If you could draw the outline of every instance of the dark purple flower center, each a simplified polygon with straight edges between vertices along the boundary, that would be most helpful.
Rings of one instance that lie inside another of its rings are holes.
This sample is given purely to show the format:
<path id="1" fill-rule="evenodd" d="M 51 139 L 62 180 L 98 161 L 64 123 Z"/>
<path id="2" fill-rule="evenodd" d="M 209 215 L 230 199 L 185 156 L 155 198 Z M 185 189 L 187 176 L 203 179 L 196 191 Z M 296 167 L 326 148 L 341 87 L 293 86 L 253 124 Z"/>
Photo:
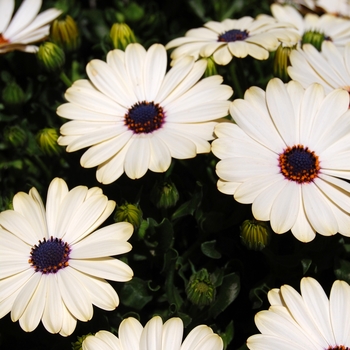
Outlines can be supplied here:
<path id="1" fill-rule="evenodd" d="M 153 102 L 142 101 L 135 104 L 130 108 L 125 116 L 125 124 L 128 128 L 136 133 L 150 133 L 160 128 L 164 122 L 165 116 L 163 109 L 160 105 Z"/>
<path id="2" fill-rule="evenodd" d="M 295 181 L 300 184 L 304 183 L 308 183 L 312 181 L 316 178 L 319 172 L 320 168 L 318 156 L 314 152 L 309 150 L 308 148 L 301 145 L 294 145 L 296 146 L 286 148 L 283 153 L 279 155 L 279 164 L 282 174 L 289 180 Z"/>
<path id="3" fill-rule="evenodd" d="M 43 241 L 39 240 L 39 244 L 34 246 L 31 251 L 31 256 L 28 262 L 34 267 L 36 272 L 41 272 L 45 274 L 51 273 L 55 273 L 59 270 L 69 265 L 68 264 L 70 248 L 68 244 L 64 242 L 60 239 L 51 237 L 49 240 L 43 239 Z"/>
<path id="4" fill-rule="evenodd" d="M 232 29 L 220 35 L 219 34 L 218 41 L 221 42 L 228 42 L 241 41 L 246 39 L 249 35 L 248 31 L 245 30 L 243 31 L 236 29 Z"/>

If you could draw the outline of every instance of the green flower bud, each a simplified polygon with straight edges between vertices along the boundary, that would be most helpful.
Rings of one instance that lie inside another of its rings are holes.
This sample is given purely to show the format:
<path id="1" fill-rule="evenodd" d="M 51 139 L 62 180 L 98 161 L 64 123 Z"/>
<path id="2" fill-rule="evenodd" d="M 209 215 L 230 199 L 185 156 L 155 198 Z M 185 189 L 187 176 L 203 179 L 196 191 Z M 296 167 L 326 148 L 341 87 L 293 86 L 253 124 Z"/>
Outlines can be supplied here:
<path id="1" fill-rule="evenodd" d="M 131 43 L 136 43 L 136 39 L 135 36 L 133 32 L 127 24 L 123 23 L 114 23 L 110 31 L 110 36 L 112 40 L 114 48 L 116 49 L 125 50 L 126 47 Z"/>
<path id="2" fill-rule="evenodd" d="M 142 216 L 143 214 L 140 208 L 136 205 L 126 203 L 122 205 L 117 207 L 114 219 L 117 222 L 123 222 L 125 221 L 131 223 L 134 227 L 136 229 L 139 227 L 142 221 Z"/>
<path id="3" fill-rule="evenodd" d="M 19 147 L 24 145 L 26 143 L 27 139 L 27 135 L 25 131 L 20 127 L 17 125 L 13 125 L 15 126 L 9 126 L 5 128 L 4 133 L 4 140 L 15 147 Z"/>
<path id="4" fill-rule="evenodd" d="M 78 27 L 76 22 L 71 16 L 67 15 L 63 20 L 63 18 L 57 19 L 52 23 L 50 31 L 50 35 L 52 42 L 60 46 L 63 50 L 68 51 L 74 51 L 79 47 L 80 43 L 80 37 Z"/>
<path id="5" fill-rule="evenodd" d="M 321 47 L 324 40 L 328 40 L 328 39 L 324 34 L 317 31 L 308 31 L 307 33 L 306 31 L 302 37 L 302 45 L 308 43 L 312 44 L 318 51 L 321 51 Z"/>
<path id="6" fill-rule="evenodd" d="M 207 270 L 206 269 L 202 269 L 191 276 L 189 281 L 186 287 L 186 293 L 189 300 L 194 304 L 200 307 L 202 306 L 209 305 L 214 301 L 216 293 L 216 289 L 211 280 Z"/>
<path id="7" fill-rule="evenodd" d="M 174 183 L 169 179 L 165 180 L 167 181 L 158 181 L 154 186 L 150 194 L 152 202 L 156 205 L 157 208 L 165 208 L 163 209 L 169 208 L 175 206 L 179 198 L 179 194 L 177 189 Z"/>
<path id="8" fill-rule="evenodd" d="M 72 350 L 82 350 L 82 344 L 83 342 L 86 338 L 87 337 L 93 334 L 89 333 L 86 335 L 84 335 L 80 337 L 78 335 L 77 338 L 78 340 L 77 341 L 73 343 L 73 342 L 71 343 L 72 347 Z"/>
<path id="9" fill-rule="evenodd" d="M 23 90 L 15 81 L 10 81 L 2 91 L 2 99 L 5 105 L 10 106 L 14 106 L 23 104 L 25 101 L 25 94 Z"/>
<path id="10" fill-rule="evenodd" d="M 207 77 L 214 75 L 217 75 L 217 71 L 215 62 L 212 57 L 204 58 L 202 59 L 206 59 L 207 63 L 207 66 L 205 71 L 204 76 Z"/>
<path id="11" fill-rule="evenodd" d="M 46 42 L 42 44 L 41 44 L 38 51 L 37 56 L 39 62 L 47 71 L 52 72 L 58 70 L 60 70 L 63 65 L 65 61 L 65 55 L 63 50 L 57 45 L 51 42 Z"/>
<path id="12" fill-rule="evenodd" d="M 274 73 L 275 76 L 279 78 L 284 82 L 289 82 L 290 78 L 288 74 L 287 68 L 290 64 L 290 62 L 289 58 L 292 51 L 292 50 L 296 49 L 296 44 L 292 46 L 285 46 L 282 42 L 277 49 L 275 53 L 273 69 Z"/>
<path id="13" fill-rule="evenodd" d="M 52 128 L 44 128 L 38 132 L 36 136 L 36 140 L 38 144 L 41 149 L 46 155 L 51 156 L 55 154 L 57 155 L 61 152 L 61 147 L 58 145 L 57 140 L 59 136 L 56 129 Z"/>
<path id="14" fill-rule="evenodd" d="M 270 237 L 270 228 L 266 222 L 260 221 L 254 219 L 252 220 L 245 220 L 242 224 L 240 228 L 241 232 L 241 240 L 244 245 L 249 249 L 258 251 L 263 249 L 264 247 L 268 245 Z"/>

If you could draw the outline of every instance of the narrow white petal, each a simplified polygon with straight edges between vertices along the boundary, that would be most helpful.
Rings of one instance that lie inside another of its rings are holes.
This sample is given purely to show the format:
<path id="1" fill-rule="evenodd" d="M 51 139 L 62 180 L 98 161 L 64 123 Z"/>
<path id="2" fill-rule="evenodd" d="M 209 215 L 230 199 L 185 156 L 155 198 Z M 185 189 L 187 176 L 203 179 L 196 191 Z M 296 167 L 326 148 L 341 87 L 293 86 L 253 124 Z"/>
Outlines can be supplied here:
<path id="1" fill-rule="evenodd" d="M 327 296 L 322 287 L 315 279 L 311 278 L 303 278 L 301 281 L 301 293 L 306 306 L 317 327 L 325 338 L 328 344 L 335 344 L 335 339 L 333 333 L 332 326 L 330 320 L 330 312 L 329 301 Z"/>
<path id="2" fill-rule="evenodd" d="M 124 84 L 119 79 L 112 68 L 105 62 L 101 60 L 95 59 L 89 62 L 86 68 L 87 73 L 91 81 L 97 89 L 123 107 L 128 108 L 136 102 L 134 97 L 124 90 Z"/>
<path id="3" fill-rule="evenodd" d="M 51 181 L 48 191 L 46 203 L 46 215 L 47 219 L 48 229 L 49 236 L 56 236 L 56 232 L 55 232 L 59 225 L 57 221 L 58 216 L 60 209 L 61 203 L 64 199 L 68 192 L 68 187 L 64 180 L 59 178 L 55 178 L 55 179 Z"/>
<path id="4" fill-rule="evenodd" d="M 125 172 L 128 177 L 132 179 L 138 179 L 142 177 L 148 170 L 151 156 L 151 152 L 150 139 L 151 136 L 143 134 L 138 135 L 134 135 L 132 138 L 132 142 L 128 150 L 125 158 L 124 167 Z"/>
<path id="5" fill-rule="evenodd" d="M 10 38 L 28 26 L 34 19 L 37 15 L 40 9 L 42 4 L 42 0 L 24 0 L 13 17 L 9 25 L 4 33 L 5 38 Z"/>
<path id="6" fill-rule="evenodd" d="M 121 339 L 122 348 L 125 349 L 130 349 L 134 350 L 139 349 L 140 345 L 140 341 L 141 335 L 143 331 L 143 328 L 140 322 L 136 319 L 132 317 L 128 317 L 122 321 L 119 327 L 118 334 L 120 341 Z"/>
<path id="7" fill-rule="evenodd" d="M 71 314 L 78 319 L 82 321 L 87 321 L 91 319 L 93 314 L 93 310 L 90 296 L 88 291 L 84 285 L 80 281 L 77 277 L 78 272 L 68 266 L 62 270 L 57 273 L 57 280 L 60 293 L 63 301 L 65 305 Z"/>
<path id="8" fill-rule="evenodd" d="M 166 51 L 163 45 L 159 44 L 154 44 L 148 50 L 144 64 L 144 70 L 145 97 L 146 101 L 154 101 L 158 93 L 166 72 L 167 60 L 167 56 Z"/>
<path id="9" fill-rule="evenodd" d="M 299 111 L 294 111 L 293 102 L 291 100 L 286 87 L 280 79 L 275 78 L 269 81 L 266 90 L 266 95 L 267 107 L 274 123 L 279 133 L 284 141 L 286 145 L 293 145 L 297 139 Z"/>
<path id="10" fill-rule="evenodd" d="M 276 182 L 261 192 L 255 199 L 252 205 L 252 212 L 255 218 L 262 221 L 269 221 L 270 219 L 272 206 L 277 195 L 283 190 L 286 185 L 286 180 L 281 177 L 280 180 L 276 179 Z M 281 217 L 280 220 L 284 220 Z"/>
<path id="11" fill-rule="evenodd" d="M 332 325 L 332 329 L 334 334 L 335 340 L 335 344 L 343 345 L 349 344 L 350 337 L 349 333 L 350 325 L 350 316 L 348 310 L 350 306 L 350 288 L 348 284 L 344 281 L 337 280 L 333 284 L 330 295 L 330 314 Z"/>
<path id="12" fill-rule="evenodd" d="M 139 44 L 131 44 L 126 47 L 125 53 L 125 59 L 126 69 L 131 83 L 133 87 L 133 90 L 136 96 L 138 101 L 145 101 L 145 87 L 146 89 L 143 73 L 143 69 L 147 54 L 145 49 Z"/>
<path id="13" fill-rule="evenodd" d="M 205 325 L 200 325 L 191 330 L 191 331 L 184 340 L 182 346 L 181 350 L 189 350 L 195 348 L 201 341 L 205 339 L 209 336 L 213 334 L 213 332 L 211 328 Z"/>
<path id="14" fill-rule="evenodd" d="M 293 341 L 278 336 L 261 334 L 257 334 L 248 338 L 247 345 L 250 350 L 274 350 L 278 349 L 289 350 L 305 350 L 304 344 L 298 344 Z M 316 350 L 319 348 L 311 348 L 310 349 Z"/>
<path id="15" fill-rule="evenodd" d="M 115 281 L 124 282 L 128 281 L 133 277 L 133 272 L 129 266 L 120 260 L 108 257 L 103 258 L 99 258 L 82 260 L 75 260 L 73 259 L 69 261 L 71 267 L 77 270 L 96 277 Z"/>
<path id="16" fill-rule="evenodd" d="M 15 5 L 15 1 L 13 0 L 3 0 L 1 1 L 0 2 L 0 33 L 3 33 L 6 29 L 11 20 Z"/>
<path id="17" fill-rule="evenodd" d="M 41 282 L 42 274 L 40 273 L 34 273 L 29 279 L 26 284 L 24 288 L 21 289 L 14 302 L 11 312 L 11 320 L 14 322 L 21 318 L 23 314 L 27 308 L 30 301 L 38 286 Z"/>
<path id="18" fill-rule="evenodd" d="M 58 333 L 61 329 L 63 325 L 63 320 L 64 308 L 62 298 L 58 286 L 57 278 L 56 274 L 50 274 L 44 277 L 47 281 L 46 280 L 47 286 L 47 290 L 45 306 L 43 313 L 42 322 L 45 328 L 51 333 Z"/>
<path id="19" fill-rule="evenodd" d="M 174 350 L 179 350 L 181 346 L 184 328 L 183 323 L 181 319 L 176 317 L 173 317 L 166 321 L 163 326 L 162 339 L 162 344 L 161 349 Z M 183 348 L 182 346 L 181 350 L 185 350 L 184 346 Z"/>
<path id="20" fill-rule="evenodd" d="M 70 312 L 64 304 L 63 305 L 63 315 L 62 328 L 59 333 L 61 335 L 66 337 L 67 336 L 71 335 L 74 331 L 76 327 L 77 321 L 77 320 Z"/>
<path id="21" fill-rule="evenodd" d="M 163 323 L 161 317 L 157 316 L 156 316 L 151 319 L 151 320 L 147 322 L 141 335 L 140 342 L 140 349 L 162 350 L 162 331 Z"/>
<path id="22" fill-rule="evenodd" d="M 337 233 L 338 227 L 336 219 L 328 203 L 329 199 L 325 197 L 319 189 L 317 189 L 316 185 L 312 183 L 302 186 L 302 193 L 305 211 L 307 217 L 309 221 L 315 230 L 319 233 L 323 235 L 333 235 Z"/>
<path id="23" fill-rule="evenodd" d="M 41 279 L 37 286 L 37 287 L 30 300 L 22 316 L 20 317 L 19 322 L 21 328 L 27 332 L 33 331 L 38 325 L 42 317 L 44 309 L 46 303 L 47 289 L 47 276 L 42 275 Z"/>
<path id="24" fill-rule="evenodd" d="M 170 151 L 168 147 L 161 139 L 156 136 L 158 135 L 153 135 L 155 136 L 150 139 L 150 155 L 149 168 L 151 171 L 158 172 L 164 172 L 170 167 L 171 161 L 171 156 Z"/>

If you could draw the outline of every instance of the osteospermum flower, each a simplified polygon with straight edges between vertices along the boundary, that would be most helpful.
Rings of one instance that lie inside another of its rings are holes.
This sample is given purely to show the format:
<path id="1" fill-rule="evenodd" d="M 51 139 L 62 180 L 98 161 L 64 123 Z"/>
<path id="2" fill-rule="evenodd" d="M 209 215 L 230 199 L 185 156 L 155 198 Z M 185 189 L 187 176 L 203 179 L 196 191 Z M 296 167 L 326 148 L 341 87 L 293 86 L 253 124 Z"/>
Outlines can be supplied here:
<path id="1" fill-rule="evenodd" d="M 195 157 L 197 153 L 210 152 L 210 145 L 208 141 L 213 139 L 213 130 L 217 119 L 228 115 L 229 98 L 233 94 L 230 86 L 220 85 L 224 79 L 220 76 L 212 76 L 199 81 L 206 68 L 205 60 L 194 62 L 193 58 L 188 57 L 166 73 L 167 58 L 165 48 L 159 44 L 152 45 L 147 52 L 140 44 L 130 44 L 125 51 L 115 50 L 108 53 L 106 62 L 99 60 L 92 60 L 87 66 L 87 73 L 90 80 L 78 80 L 67 91 L 65 97 L 70 103 L 61 105 L 57 111 L 58 115 L 72 120 L 61 127 L 61 136 L 58 141 L 60 145 L 67 146 L 69 152 L 92 146 L 81 158 L 81 165 L 88 168 L 97 166 L 97 180 L 103 183 L 111 183 L 125 172 L 127 176 L 133 179 L 142 177 L 148 169 L 157 172 L 164 172 L 169 168 L 172 158 L 183 159 Z"/>
<path id="2" fill-rule="evenodd" d="M 268 294 L 268 298 L 271 305 L 268 311 L 260 311 L 255 317 L 255 323 L 261 334 L 257 334 L 248 338 L 247 343 L 248 348 L 252 350 L 273 350 L 277 349 L 292 350 L 303 350 L 307 349 L 314 350 L 346 350 L 350 349 L 350 324 L 349 320 L 350 294 L 350 287 L 346 282 L 338 280 L 334 282 L 331 290 L 329 299 L 320 284 L 314 278 L 306 277 L 301 280 L 301 295 L 289 285 L 284 285 L 279 289 L 272 289 Z"/>
<path id="3" fill-rule="evenodd" d="M 350 92 L 350 66 L 348 60 L 350 53 L 350 43 L 345 46 L 343 55 L 332 42 L 326 41 L 322 45 L 322 51 L 320 52 L 310 44 L 303 45 L 303 49 L 293 50 L 290 56 L 290 60 L 291 66 L 288 67 L 288 73 L 291 78 L 301 83 L 306 88 L 311 84 L 316 82 L 322 85 L 327 93 L 337 88 L 341 88 L 349 92 Z"/>
<path id="4" fill-rule="evenodd" d="M 299 83 L 292 81 L 285 85 L 277 77 L 268 83 L 266 92 L 257 87 L 252 87 L 246 91 L 244 98 L 233 101 L 230 107 L 230 113 L 236 123 L 221 123 L 214 129 L 218 139 L 213 141 L 212 151 L 220 160 L 217 165 L 216 171 L 219 177 L 218 188 L 222 193 L 233 194 L 236 201 L 247 204 L 252 203 L 252 211 L 255 218 L 262 221 L 270 220 L 272 229 L 277 233 L 283 233 L 291 229 L 296 238 L 304 242 L 312 241 L 316 231 L 323 235 L 332 235 L 338 232 L 350 237 L 350 184 L 342 179 L 350 180 L 350 124 L 349 97 L 346 91 L 338 89 L 326 95 L 322 86 L 318 84 L 313 84 L 305 90 Z"/>
<path id="5" fill-rule="evenodd" d="M 32 188 L 29 193 L 19 192 L 13 198 L 13 210 L 3 211 L 0 216 L 0 318 L 11 312 L 11 320 L 18 321 L 23 330 L 29 332 L 35 329 L 41 320 L 45 328 L 52 333 L 59 333 L 64 336 L 70 335 L 74 330 L 78 320 L 85 321 L 92 319 L 94 305 L 106 310 L 114 310 L 119 302 L 118 294 L 105 279 L 116 281 L 129 281 L 134 274 L 128 265 L 110 256 L 124 253 L 131 250 L 131 245 L 127 242 L 133 231 L 132 225 L 124 222 L 110 225 L 95 231 L 113 211 L 116 202 L 107 199 L 98 187 L 89 189 L 83 186 L 76 187 L 69 191 L 66 184 L 62 179 L 56 178 L 51 183 L 48 190 L 45 210 L 42 200 L 36 189 Z"/>
<path id="6" fill-rule="evenodd" d="M 289 23 L 295 27 L 300 37 L 299 43 L 311 43 L 318 48 L 320 48 L 323 41 L 327 40 L 332 42 L 336 45 L 338 49 L 342 50 L 347 43 L 350 42 L 350 22 L 346 19 L 337 17 L 330 14 L 324 14 L 320 16 L 310 13 L 306 14 L 304 18 L 296 8 L 288 5 L 284 6 L 277 4 L 271 4 L 271 12 L 275 18 L 283 23 Z"/>
<path id="7" fill-rule="evenodd" d="M 212 55 L 215 62 L 220 65 L 226 65 L 235 57 L 243 58 L 249 55 L 259 60 L 266 60 L 269 56 L 269 52 L 276 50 L 281 40 L 289 42 L 297 40 L 297 33 L 293 30 L 291 24 L 279 23 L 270 16 L 262 15 L 255 19 L 248 16 L 237 19 L 226 19 L 221 22 L 210 21 L 205 24 L 203 28 L 192 29 L 187 32 L 184 37 L 174 39 L 166 45 L 167 50 L 176 47 L 170 56 L 173 60 L 172 64 L 189 55 L 197 59 L 200 57 L 208 57 Z"/>
<path id="8" fill-rule="evenodd" d="M 159 350 L 223 350 L 223 342 L 219 335 L 215 334 L 210 327 L 204 325 L 196 326 L 182 342 L 184 328 L 182 320 L 176 317 L 170 319 L 163 324 L 162 319 L 158 316 L 154 316 L 143 328 L 140 322 L 132 317 L 127 318 L 122 321 L 119 327 L 118 333 L 118 337 L 107 331 L 99 331 L 93 336 L 89 336 L 83 341 L 82 350 L 94 350 L 98 349 L 103 350 Z"/>
<path id="9" fill-rule="evenodd" d="M 30 44 L 43 40 L 48 36 L 51 22 L 61 14 L 60 10 L 54 8 L 46 10 L 39 14 L 38 14 L 42 4 L 42 0 L 25 0 L 22 2 L 15 15 L 12 17 L 15 5 L 15 0 L 0 0 L 0 54 L 15 50 L 26 51 L 24 52 L 34 53 L 38 51 L 38 47 Z"/>

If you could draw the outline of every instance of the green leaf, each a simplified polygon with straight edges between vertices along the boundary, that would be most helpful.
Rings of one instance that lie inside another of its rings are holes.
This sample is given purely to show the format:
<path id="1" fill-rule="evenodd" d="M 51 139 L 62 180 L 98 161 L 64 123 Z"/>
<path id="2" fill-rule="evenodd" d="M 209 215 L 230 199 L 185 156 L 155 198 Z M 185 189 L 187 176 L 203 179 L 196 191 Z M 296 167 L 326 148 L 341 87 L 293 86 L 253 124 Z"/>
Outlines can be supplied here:
<path id="1" fill-rule="evenodd" d="M 233 339 L 234 335 L 234 331 L 233 320 L 231 320 L 231 321 L 227 326 L 224 333 L 220 333 L 220 337 L 223 339 L 224 345 L 224 349 L 226 349 L 229 344 L 230 344 Z"/>
<path id="2" fill-rule="evenodd" d="M 239 293 L 240 289 L 240 278 L 236 273 L 232 273 L 224 276 L 223 281 L 214 303 L 209 310 L 209 315 L 214 318 L 215 318 L 222 312 L 235 300 Z"/>
<path id="3" fill-rule="evenodd" d="M 350 262 L 346 260 L 342 259 L 337 259 L 335 266 L 334 272 L 337 279 L 347 281 L 345 282 L 350 283 Z"/>
<path id="4" fill-rule="evenodd" d="M 208 241 L 201 244 L 201 250 L 204 255 L 213 259 L 217 259 L 221 258 L 221 254 L 215 249 L 216 241 L 217 240 L 212 240 L 214 241 Z"/>
<path id="5" fill-rule="evenodd" d="M 201 202 L 203 196 L 202 187 L 201 183 L 197 181 L 196 186 L 197 184 L 195 191 L 190 200 L 182 204 L 173 214 L 170 220 L 174 220 L 187 215 L 193 215 L 196 210 L 199 206 Z"/>
<path id="6" fill-rule="evenodd" d="M 120 294 L 120 298 L 125 306 L 131 307 L 135 309 L 140 310 L 148 303 L 154 298 L 149 294 L 148 282 L 141 279 L 135 276 L 132 280 L 124 284 L 121 290 Z"/>

